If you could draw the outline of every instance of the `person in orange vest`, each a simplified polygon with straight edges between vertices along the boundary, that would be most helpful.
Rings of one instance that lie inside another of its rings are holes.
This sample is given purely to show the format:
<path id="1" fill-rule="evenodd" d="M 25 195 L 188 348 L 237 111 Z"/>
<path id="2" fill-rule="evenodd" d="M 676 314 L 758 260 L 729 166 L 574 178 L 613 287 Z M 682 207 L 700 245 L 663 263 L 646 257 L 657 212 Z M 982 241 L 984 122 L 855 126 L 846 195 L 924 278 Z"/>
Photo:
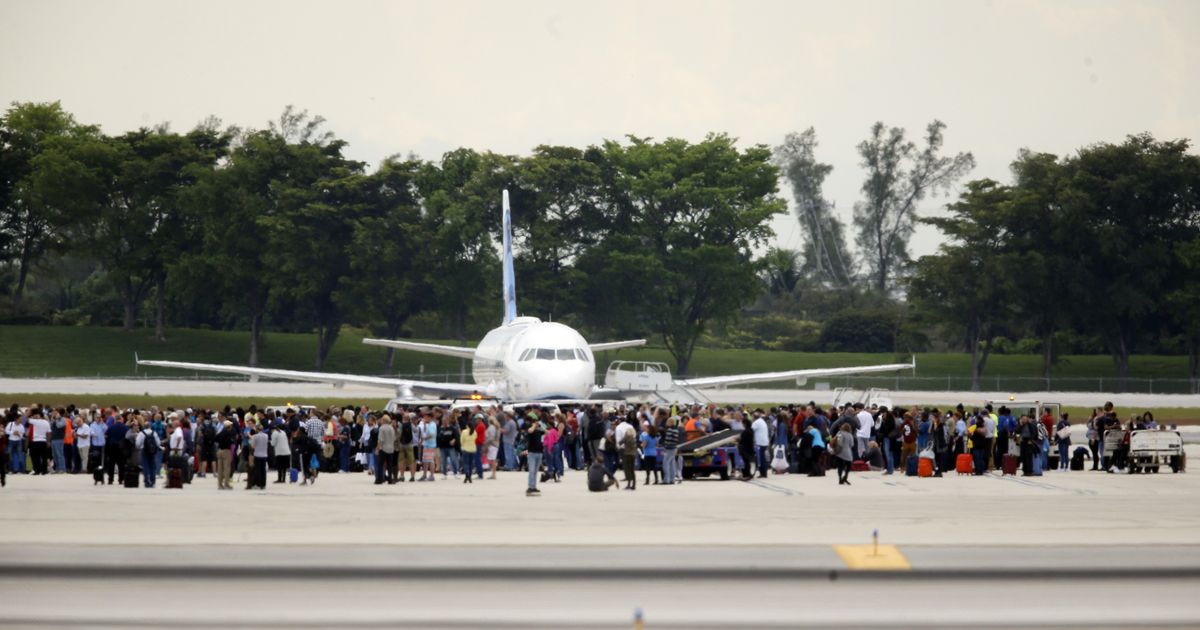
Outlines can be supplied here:
<path id="1" fill-rule="evenodd" d="M 693 414 L 685 424 L 685 437 L 686 441 L 692 441 L 703 437 L 707 432 L 707 427 L 700 419 L 698 414 Z"/>

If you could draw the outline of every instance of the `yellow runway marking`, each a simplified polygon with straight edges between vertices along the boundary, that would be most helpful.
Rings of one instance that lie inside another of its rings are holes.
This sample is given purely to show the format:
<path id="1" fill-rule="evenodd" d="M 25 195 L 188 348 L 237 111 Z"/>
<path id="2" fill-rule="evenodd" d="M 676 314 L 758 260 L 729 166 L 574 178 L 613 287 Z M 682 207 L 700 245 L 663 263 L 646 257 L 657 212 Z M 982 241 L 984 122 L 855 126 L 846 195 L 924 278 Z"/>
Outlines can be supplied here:
<path id="1" fill-rule="evenodd" d="M 875 556 L 875 546 L 869 544 L 865 545 L 833 545 L 834 549 L 850 569 L 857 570 L 910 570 L 911 566 L 906 557 L 893 545 L 879 545 Z"/>

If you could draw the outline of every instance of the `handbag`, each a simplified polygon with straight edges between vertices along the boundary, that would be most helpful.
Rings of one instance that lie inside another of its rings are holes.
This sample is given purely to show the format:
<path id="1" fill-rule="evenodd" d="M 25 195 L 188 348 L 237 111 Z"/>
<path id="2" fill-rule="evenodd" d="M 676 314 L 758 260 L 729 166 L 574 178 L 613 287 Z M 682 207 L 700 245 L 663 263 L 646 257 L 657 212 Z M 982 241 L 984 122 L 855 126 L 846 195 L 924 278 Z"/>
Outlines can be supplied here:
<path id="1" fill-rule="evenodd" d="M 1071 429 L 1069 425 L 1067 425 L 1059 429 L 1056 433 L 1057 437 L 1061 440 L 1068 439 L 1071 434 Z"/>

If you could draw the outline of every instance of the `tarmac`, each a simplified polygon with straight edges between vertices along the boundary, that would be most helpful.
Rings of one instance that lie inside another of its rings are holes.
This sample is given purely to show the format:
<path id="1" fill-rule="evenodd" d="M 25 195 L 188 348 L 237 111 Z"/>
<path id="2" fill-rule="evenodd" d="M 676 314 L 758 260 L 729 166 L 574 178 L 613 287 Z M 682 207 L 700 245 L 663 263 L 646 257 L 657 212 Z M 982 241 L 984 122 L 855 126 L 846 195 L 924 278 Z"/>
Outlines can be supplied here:
<path id="1" fill-rule="evenodd" d="M 570 470 L 562 483 L 541 483 L 542 497 L 524 497 L 527 474 L 513 473 L 467 485 L 455 479 L 376 486 L 366 474 L 323 474 L 315 485 L 270 484 L 266 491 L 218 491 L 211 476 L 177 490 L 93 486 L 90 476 L 11 477 L 0 495 L 0 593 L 0 627 L 170 627 L 632 628 L 635 609 L 643 610 L 646 628 L 911 627 L 1200 627 L 1200 477 L 1190 473 L 1138 475 L 1052 471 L 1039 478 L 953 475 L 931 479 L 854 472 L 851 486 L 837 486 L 836 479 L 778 475 L 754 482 L 695 480 L 676 486 L 640 486 L 637 491 L 587 492 L 582 475 Z"/>

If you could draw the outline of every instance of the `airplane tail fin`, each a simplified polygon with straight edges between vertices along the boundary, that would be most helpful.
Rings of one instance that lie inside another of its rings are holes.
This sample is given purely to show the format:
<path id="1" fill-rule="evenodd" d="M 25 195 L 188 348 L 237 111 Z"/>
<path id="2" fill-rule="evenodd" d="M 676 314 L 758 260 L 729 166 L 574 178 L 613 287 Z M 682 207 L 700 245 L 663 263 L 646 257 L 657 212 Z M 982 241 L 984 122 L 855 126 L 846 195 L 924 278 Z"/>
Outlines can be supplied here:
<path id="1" fill-rule="evenodd" d="M 503 201 L 503 234 L 502 238 L 503 256 L 502 266 L 503 275 L 504 325 L 511 322 L 517 317 L 516 304 L 515 281 L 513 263 L 510 208 L 508 191 L 504 189 L 502 197 Z"/>

